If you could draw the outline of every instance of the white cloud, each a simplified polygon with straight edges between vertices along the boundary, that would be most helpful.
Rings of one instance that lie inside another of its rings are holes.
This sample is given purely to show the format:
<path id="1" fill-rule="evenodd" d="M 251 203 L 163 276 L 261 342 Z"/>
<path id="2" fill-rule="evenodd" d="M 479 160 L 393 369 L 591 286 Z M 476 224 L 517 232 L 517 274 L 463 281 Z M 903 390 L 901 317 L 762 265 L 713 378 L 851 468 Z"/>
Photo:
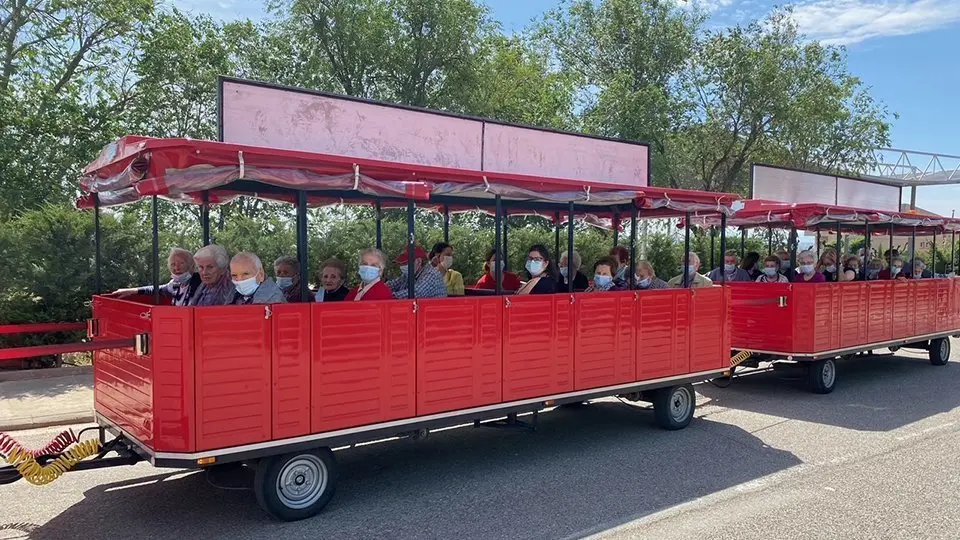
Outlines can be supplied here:
<path id="1" fill-rule="evenodd" d="M 844 45 L 856 43 L 876 37 L 899 36 L 925 32 L 949 26 L 960 22 L 960 0 L 816 0 L 794 6 L 794 16 L 799 27 L 809 36 L 826 44 Z"/>

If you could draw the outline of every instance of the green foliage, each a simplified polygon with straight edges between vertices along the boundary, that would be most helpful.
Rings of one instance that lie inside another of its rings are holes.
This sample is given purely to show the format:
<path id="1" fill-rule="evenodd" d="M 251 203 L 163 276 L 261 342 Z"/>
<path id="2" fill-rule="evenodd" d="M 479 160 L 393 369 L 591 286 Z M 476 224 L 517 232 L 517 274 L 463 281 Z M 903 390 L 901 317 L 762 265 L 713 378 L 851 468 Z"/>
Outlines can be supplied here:
<path id="1" fill-rule="evenodd" d="M 704 13 L 667 0 L 567 0 L 525 32 L 507 36 L 480 0 L 267 0 L 270 20 L 224 22 L 166 7 L 157 10 L 154 0 L 38 0 L 0 3 L 0 253 L 9 268 L 0 287 L 0 321 L 82 320 L 93 282 L 92 214 L 71 209 L 80 169 L 108 142 L 126 133 L 173 137 L 216 138 L 216 76 L 236 76 L 559 129 L 574 129 L 650 143 L 656 184 L 742 192 L 750 161 L 766 161 L 806 168 L 858 172 L 874 147 L 888 143 L 887 112 L 847 69 L 842 50 L 813 42 L 800 35 L 784 10 L 763 20 L 727 29 L 706 30 Z M 214 240 L 232 251 L 253 250 L 269 265 L 277 256 L 296 254 L 294 211 L 288 206 L 242 197 L 211 211 Z M 148 283 L 152 270 L 149 202 L 103 212 L 104 288 Z M 311 209 L 308 250 L 313 273 L 329 257 L 342 258 L 354 275 L 359 251 L 375 244 L 375 227 L 370 207 Z M 469 285 L 481 276 L 484 255 L 494 242 L 493 219 L 482 213 L 455 215 L 450 230 L 457 266 Z M 160 254 L 177 245 L 194 251 L 201 244 L 198 208 L 160 202 Z M 514 216 L 507 229 L 509 269 L 522 270 L 528 247 L 539 242 L 555 252 L 555 228 L 543 218 Z M 638 245 L 665 279 L 681 265 L 682 237 L 673 229 L 654 229 Z M 613 245 L 612 233 L 577 224 L 575 240 L 585 271 Z M 402 211 L 388 211 L 383 223 L 384 247 L 390 261 L 405 248 L 406 220 Z M 417 211 L 417 240 L 427 249 L 442 237 L 441 218 L 435 213 Z M 709 235 L 695 234 L 691 246 L 709 264 Z M 749 237 L 747 248 L 766 254 L 765 236 Z M 560 232 L 560 252 L 566 251 L 566 229 Z M 738 236 L 727 241 L 738 249 Z"/>

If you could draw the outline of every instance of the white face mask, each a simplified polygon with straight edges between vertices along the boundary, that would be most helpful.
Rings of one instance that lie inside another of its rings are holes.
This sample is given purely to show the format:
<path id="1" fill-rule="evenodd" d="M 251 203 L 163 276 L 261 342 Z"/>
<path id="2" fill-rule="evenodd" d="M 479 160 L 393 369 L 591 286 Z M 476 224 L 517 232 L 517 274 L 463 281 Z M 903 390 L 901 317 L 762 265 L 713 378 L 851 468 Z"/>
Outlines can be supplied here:
<path id="1" fill-rule="evenodd" d="M 171 274 L 171 280 L 179 284 L 183 284 L 189 282 L 192 277 L 192 273 L 188 272 L 178 274 Z"/>
<path id="2" fill-rule="evenodd" d="M 444 256 L 442 259 L 441 263 L 445 269 L 451 269 L 452 267 L 453 261 L 453 257 L 451 256 Z"/>
<path id="3" fill-rule="evenodd" d="M 536 277 L 543 273 L 545 265 L 545 261 L 528 260 L 526 264 L 526 268 L 532 277 Z"/>
<path id="4" fill-rule="evenodd" d="M 252 277 L 247 279 L 239 281 L 232 281 L 236 289 L 241 295 L 245 296 L 249 296 L 253 294 L 258 289 L 259 285 L 256 277 Z"/>

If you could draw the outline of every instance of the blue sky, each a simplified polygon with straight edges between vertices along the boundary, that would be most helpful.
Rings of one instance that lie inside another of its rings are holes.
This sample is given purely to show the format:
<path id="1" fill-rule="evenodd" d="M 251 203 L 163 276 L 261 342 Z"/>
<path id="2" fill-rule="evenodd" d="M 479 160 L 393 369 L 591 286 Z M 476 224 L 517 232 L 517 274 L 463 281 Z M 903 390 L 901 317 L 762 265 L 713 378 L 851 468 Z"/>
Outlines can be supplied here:
<path id="1" fill-rule="evenodd" d="M 898 118 L 893 120 L 892 143 L 895 148 L 960 155 L 960 4 L 960 0 L 799 0 L 793 3 L 795 18 L 803 31 L 811 38 L 847 47 L 849 69 L 871 88 L 873 96 L 884 103 Z M 688 0 L 711 12 L 712 26 L 724 26 L 763 17 L 781 2 L 765 0 Z M 559 0 L 484 0 L 508 33 L 520 31 L 541 14 L 557 5 Z M 174 4 L 188 11 L 208 13 L 219 18 L 262 17 L 265 11 L 260 0 L 174 0 Z M 946 215 L 955 209 L 960 213 L 960 186 L 950 187 L 921 187 L 918 191 L 918 206 Z"/>

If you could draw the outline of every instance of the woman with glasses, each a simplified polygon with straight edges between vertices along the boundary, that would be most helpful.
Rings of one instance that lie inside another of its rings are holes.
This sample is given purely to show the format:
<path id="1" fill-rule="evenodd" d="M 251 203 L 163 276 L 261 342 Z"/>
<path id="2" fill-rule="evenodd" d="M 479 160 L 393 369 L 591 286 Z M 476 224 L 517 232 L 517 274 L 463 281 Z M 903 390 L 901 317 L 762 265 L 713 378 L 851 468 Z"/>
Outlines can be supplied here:
<path id="1" fill-rule="evenodd" d="M 517 292 L 518 295 L 537 294 L 552 294 L 558 292 L 566 292 L 557 290 L 557 282 L 558 270 L 545 245 L 537 244 L 529 249 L 525 266 L 529 279 Z"/>

